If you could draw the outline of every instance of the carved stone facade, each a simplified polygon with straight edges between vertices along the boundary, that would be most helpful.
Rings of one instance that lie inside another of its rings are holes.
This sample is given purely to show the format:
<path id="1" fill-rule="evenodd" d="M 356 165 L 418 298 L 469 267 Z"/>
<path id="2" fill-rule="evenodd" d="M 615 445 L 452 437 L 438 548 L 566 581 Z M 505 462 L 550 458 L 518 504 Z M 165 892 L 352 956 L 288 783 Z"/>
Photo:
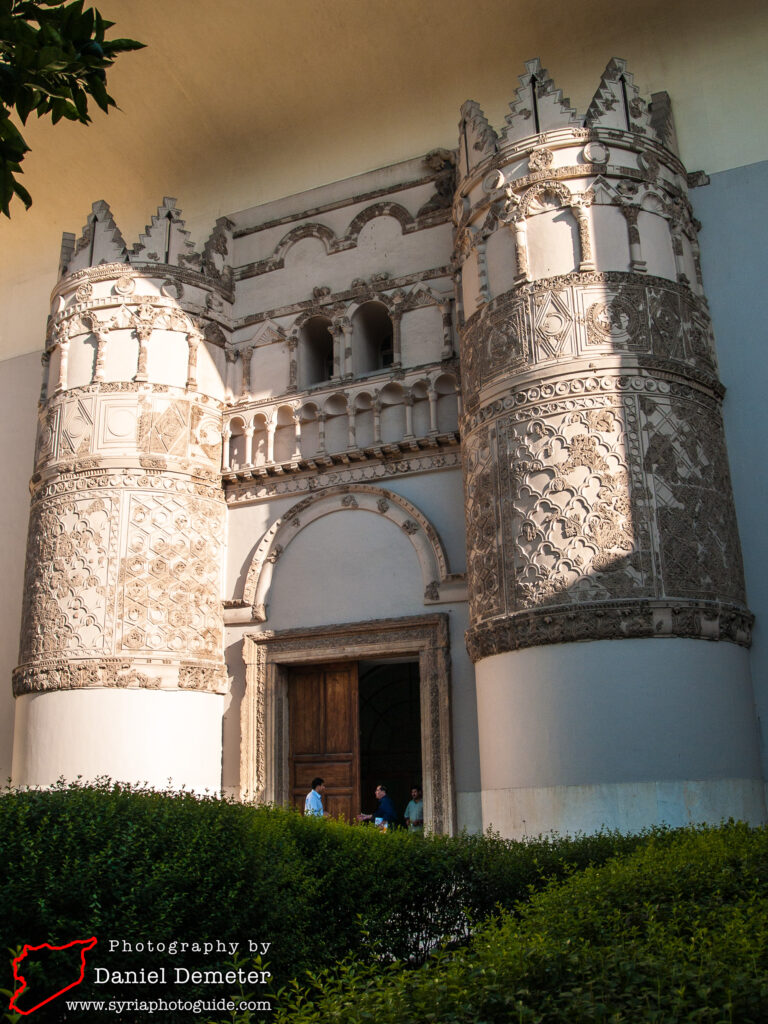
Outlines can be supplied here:
<path id="1" fill-rule="evenodd" d="M 127 246 L 106 203 L 96 202 L 79 239 L 65 234 L 43 355 L 20 651 L 13 692 L 54 730 L 61 701 L 124 700 L 138 735 L 150 699 L 170 733 L 207 746 L 209 780 L 246 799 L 289 799 L 286 678 L 291 666 L 346 660 L 419 664 L 423 780 L 429 825 L 440 832 L 495 823 L 456 811 L 462 801 L 490 800 L 508 834 L 522 834 L 510 794 L 577 785 L 582 751 L 557 778 L 547 762 L 535 782 L 523 781 L 538 752 L 539 704 L 551 709 L 564 696 L 543 691 L 571 683 L 572 643 L 641 639 L 643 644 L 591 644 L 597 675 L 615 673 L 616 646 L 629 649 L 648 678 L 677 641 L 717 640 L 724 692 L 752 633 L 720 409 L 723 399 L 691 205 L 666 94 L 641 97 L 623 60 L 612 60 L 584 116 L 573 110 L 537 60 L 528 62 L 502 132 L 496 133 L 474 101 L 462 107 L 459 146 L 341 183 L 218 219 L 208 241 L 196 249 L 174 200 L 166 197 L 135 245 Z M 519 735 L 513 768 L 507 739 L 528 707 L 531 751 Z M 618 775 L 598 750 L 589 782 L 612 784 Z M 669 716 L 657 727 L 649 712 L 648 747 L 675 728 Z M 582 670 L 584 720 L 600 687 Z M 114 740 L 130 763 L 134 744 L 113 721 Z M 691 756 L 691 779 L 707 777 Z M 45 769 L 53 780 L 65 770 L 53 763 Z"/>
<path id="2" fill-rule="evenodd" d="M 686 177 L 672 146 L 668 117 L 660 130 L 653 115 L 663 96 L 649 104 L 640 97 L 622 60 L 609 64 L 583 125 L 537 63 L 530 62 L 501 138 L 487 127 L 472 148 L 460 148 L 462 176 L 454 205 L 466 319 L 462 332 L 463 438 L 471 625 L 467 641 L 473 659 L 530 646 L 574 640 L 662 636 L 721 638 L 749 645 L 750 624 L 720 410 L 723 388 L 718 381 L 711 324 L 698 273 L 696 231 L 688 202 Z M 478 131 L 479 111 L 466 108 L 463 135 Z M 533 107 L 540 134 L 521 127 Z M 491 281 L 506 286 L 492 295 Z"/>
<path id="3" fill-rule="evenodd" d="M 209 323 L 185 311 L 177 301 L 184 288 L 171 267 L 163 267 L 160 287 L 149 269 L 129 272 L 124 263 L 113 263 L 64 278 L 56 291 L 47 356 L 58 364 L 58 379 L 52 395 L 41 402 L 32 496 L 19 667 L 14 674 L 15 694 L 88 687 L 186 688 L 221 693 L 226 689 L 220 584 L 223 560 L 225 505 L 220 485 L 221 400 L 197 389 L 195 366 L 197 347 Z M 202 299 L 211 285 L 184 271 L 188 294 L 195 285 Z"/>

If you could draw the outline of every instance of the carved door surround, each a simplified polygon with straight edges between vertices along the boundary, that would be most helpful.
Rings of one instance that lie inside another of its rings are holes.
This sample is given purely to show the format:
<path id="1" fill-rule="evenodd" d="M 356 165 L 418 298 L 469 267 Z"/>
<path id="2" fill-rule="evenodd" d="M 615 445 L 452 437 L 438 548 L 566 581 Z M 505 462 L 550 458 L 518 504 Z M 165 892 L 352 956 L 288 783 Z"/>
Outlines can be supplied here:
<path id="1" fill-rule="evenodd" d="M 418 660 L 420 674 L 423 782 L 426 825 L 434 832 L 451 834 L 455 827 L 455 803 L 451 731 L 450 662 L 448 615 L 440 614 L 247 634 L 244 638 L 243 655 L 246 667 L 246 688 L 241 709 L 240 799 L 289 804 L 290 790 L 288 751 L 288 704 L 287 678 L 289 667 L 334 661 L 410 656 Z"/>

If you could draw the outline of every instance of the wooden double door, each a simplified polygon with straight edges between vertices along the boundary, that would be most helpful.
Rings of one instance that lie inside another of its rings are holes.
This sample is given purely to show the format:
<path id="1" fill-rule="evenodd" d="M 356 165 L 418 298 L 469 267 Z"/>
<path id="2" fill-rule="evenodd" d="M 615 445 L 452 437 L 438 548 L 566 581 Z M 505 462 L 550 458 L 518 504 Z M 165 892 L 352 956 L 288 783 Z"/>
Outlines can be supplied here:
<path id="1" fill-rule="evenodd" d="M 294 666 L 288 672 L 289 740 L 289 783 L 292 803 L 302 809 L 313 778 L 322 776 L 326 786 L 325 809 L 335 816 L 342 816 L 350 820 L 360 811 L 360 744 L 358 674 L 356 662 L 341 662 L 318 665 Z"/>

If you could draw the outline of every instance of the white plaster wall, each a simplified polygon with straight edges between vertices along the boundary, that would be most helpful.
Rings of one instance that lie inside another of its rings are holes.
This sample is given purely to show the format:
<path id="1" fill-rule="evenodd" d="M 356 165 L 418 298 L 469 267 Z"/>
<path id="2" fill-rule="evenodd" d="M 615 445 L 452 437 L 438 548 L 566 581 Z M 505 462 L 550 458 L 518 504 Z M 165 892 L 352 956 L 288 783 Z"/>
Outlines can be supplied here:
<path id="1" fill-rule="evenodd" d="M 312 523 L 293 540 L 276 563 L 268 606 L 268 628 L 276 629 L 426 613 L 423 601 L 424 585 L 421 568 L 410 540 L 396 525 L 379 515 L 355 510 L 345 510 L 330 514 Z"/>
<path id="2" fill-rule="evenodd" d="M 104 378 L 106 382 L 123 381 L 131 381 L 137 372 L 139 349 L 139 342 L 131 330 L 111 332 L 106 348 L 104 368 Z M 58 379 L 51 376 L 52 381 Z"/>
<path id="3" fill-rule="evenodd" d="M 5 781 L 11 775 L 14 705 L 11 688 L 11 672 L 17 664 L 29 509 L 28 483 L 32 470 L 37 422 L 37 405 L 41 376 L 39 353 L 3 361 L 0 365 L 0 412 L 3 422 L 3 443 L 0 447 L 0 477 L 3 483 L 3 498 L 0 504 L 0 568 L 3 584 L 0 588 L 0 781 Z"/>
<path id="4" fill-rule="evenodd" d="M 557 209 L 537 214 L 526 219 L 530 273 L 532 280 L 571 273 L 578 265 L 580 254 L 578 228 L 573 213 L 568 209 Z"/>
<path id="5" fill-rule="evenodd" d="M 403 235 L 400 222 L 389 216 L 379 216 L 368 222 L 362 230 L 356 247 L 327 255 L 324 243 L 313 237 L 301 239 L 286 254 L 284 268 L 239 282 L 235 315 L 246 315 L 256 309 L 270 310 L 309 297 L 314 286 L 328 286 L 332 291 L 347 290 L 353 279 L 387 271 L 394 277 L 447 265 L 451 258 L 453 226 L 449 223 Z"/>
<path id="6" fill-rule="evenodd" d="M 207 342 L 199 346 L 198 351 L 197 378 L 199 391 L 223 401 L 226 393 L 226 360 L 224 350 Z"/>
<path id="7" fill-rule="evenodd" d="M 66 384 L 67 388 L 74 388 L 83 386 L 91 383 L 93 377 L 96 347 L 96 337 L 91 334 L 83 334 L 74 338 L 70 341 L 67 366 L 67 377 Z"/>
<path id="8" fill-rule="evenodd" d="M 465 543 L 463 489 L 461 471 L 456 469 L 397 478 L 373 479 L 369 482 L 401 495 L 414 504 L 434 526 L 444 546 L 451 572 L 463 572 L 465 568 Z M 268 528 L 306 495 L 301 493 L 261 503 L 246 505 L 229 505 L 228 510 L 228 546 L 225 582 L 225 597 L 230 598 L 241 598 L 247 572 L 257 545 Z M 336 513 L 326 518 L 343 520 L 343 513 Z M 363 520 L 371 514 L 361 513 Z M 357 614 L 355 620 L 364 616 Z M 418 596 L 423 595 L 423 586 Z M 382 612 L 375 617 L 384 617 Z M 299 625 L 308 624 L 300 620 Z M 408 541 L 408 548 L 413 549 Z"/>
<path id="9" fill-rule="evenodd" d="M 237 214 L 238 226 L 242 228 L 257 227 L 261 224 L 273 225 L 237 238 L 234 244 L 235 261 L 238 265 L 258 261 L 274 255 L 281 242 L 293 228 L 306 224 L 321 224 L 331 229 L 338 239 L 346 235 L 354 218 L 374 204 L 383 201 L 392 201 L 403 207 L 415 218 L 419 210 L 434 194 L 434 185 L 430 183 L 410 188 L 397 189 L 383 196 L 377 196 L 376 192 L 418 179 L 429 173 L 420 157 L 308 190 L 299 197 L 289 195 L 258 207 L 253 207 Z M 308 216 L 299 216 L 306 211 L 323 207 L 322 212 Z M 367 199 L 355 202 L 353 197 L 367 195 Z M 326 208 L 335 203 L 342 204 L 335 209 Z M 296 219 L 282 220 L 293 215 Z"/>
<path id="10" fill-rule="evenodd" d="M 443 341 L 442 316 L 438 306 L 427 306 L 407 312 L 401 318 L 401 348 L 402 362 L 404 366 L 415 366 L 438 361 L 441 356 Z"/>
<path id="11" fill-rule="evenodd" d="M 638 214 L 637 225 L 640 234 L 643 258 L 647 263 L 647 273 L 672 280 L 676 280 L 676 270 L 669 225 L 666 219 L 654 213 L 642 211 Z"/>
<path id="12" fill-rule="evenodd" d="M 251 379 L 250 394 L 257 398 L 269 398 L 284 393 L 288 385 L 289 377 L 289 351 L 286 343 L 275 343 L 258 347 L 253 354 L 251 365 Z"/>
<path id="13" fill-rule="evenodd" d="M 221 695 L 186 692 L 104 689 L 67 690 L 25 695 L 17 699 L 16 734 L 13 763 L 13 783 L 22 786 L 49 786 L 60 777 L 89 781 L 104 775 L 118 781 L 148 784 L 156 788 L 185 788 L 199 793 L 220 791 L 221 769 L 221 723 L 224 699 Z"/>
<path id="14" fill-rule="evenodd" d="M 490 293 L 492 298 L 509 290 L 513 287 L 517 271 L 515 240 L 512 227 L 506 226 L 495 231 L 487 238 L 486 255 Z"/>
<path id="15" fill-rule="evenodd" d="M 591 219 L 593 252 L 595 263 L 602 270 L 629 271 L 630 257 L 627 221 L 616 206 L 594 205 L 588 209 L 588 215 Z"/>
<path id="16" fill-rule="evenodd" d="M 663 819 L 674 825 L 701 820 L 718 821 L 724 814 L 756 821 L 765 819 L 748 651 L 731 644 L 691 640 L 649 639 L 554 645 L 493 656 L 476 664 L 484 823 L 511 835 L 582 827 L 636 828 Z"/>
<path id="17" fill-rule="evenodd" d="M 155 329 L 147 345 L 147 373 L 149 382 L 174 386 L 184 388 L 187 380 L 189 360 L 189 346 L 183 333 L 179 331 L 161 330 Z"/>

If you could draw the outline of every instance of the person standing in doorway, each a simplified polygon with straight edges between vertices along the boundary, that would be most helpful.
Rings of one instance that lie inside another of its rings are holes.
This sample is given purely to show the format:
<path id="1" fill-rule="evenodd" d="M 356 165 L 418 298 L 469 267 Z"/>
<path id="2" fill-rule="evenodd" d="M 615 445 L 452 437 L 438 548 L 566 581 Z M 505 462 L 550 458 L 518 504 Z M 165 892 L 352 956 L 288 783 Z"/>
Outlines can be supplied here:
<path id="1" fill-rule="evenodd" d="M 321 777 L 317 777 L 312 780 L 310 792 L 306 795 L 304 810 L 305 816 L 316 816 L 325 817 L 330 816 L 328 812 L 324 810 L 323 799 L 326 789 L 324 781 Z"/>
<path id="2" fill-rule="evenodd" d="M 404 822 L 409 832 L 423 834 L 423 799 L 421 787 L 413 786 L 411 790 L 411 798 L 404 812 Z"/>
<path id="3" fill-rule="evenodd" d="M 391 798 L 388 796 L 386 787 L 382 784 L 376 786 L 375 795 L 378 801 L 378 805 L 375 814 L 358 814 L 356 820 L 360 822 L 372 822 L 379 828 L 384 831 L 396 824 L 397 820 L 397 816 Z"/>

